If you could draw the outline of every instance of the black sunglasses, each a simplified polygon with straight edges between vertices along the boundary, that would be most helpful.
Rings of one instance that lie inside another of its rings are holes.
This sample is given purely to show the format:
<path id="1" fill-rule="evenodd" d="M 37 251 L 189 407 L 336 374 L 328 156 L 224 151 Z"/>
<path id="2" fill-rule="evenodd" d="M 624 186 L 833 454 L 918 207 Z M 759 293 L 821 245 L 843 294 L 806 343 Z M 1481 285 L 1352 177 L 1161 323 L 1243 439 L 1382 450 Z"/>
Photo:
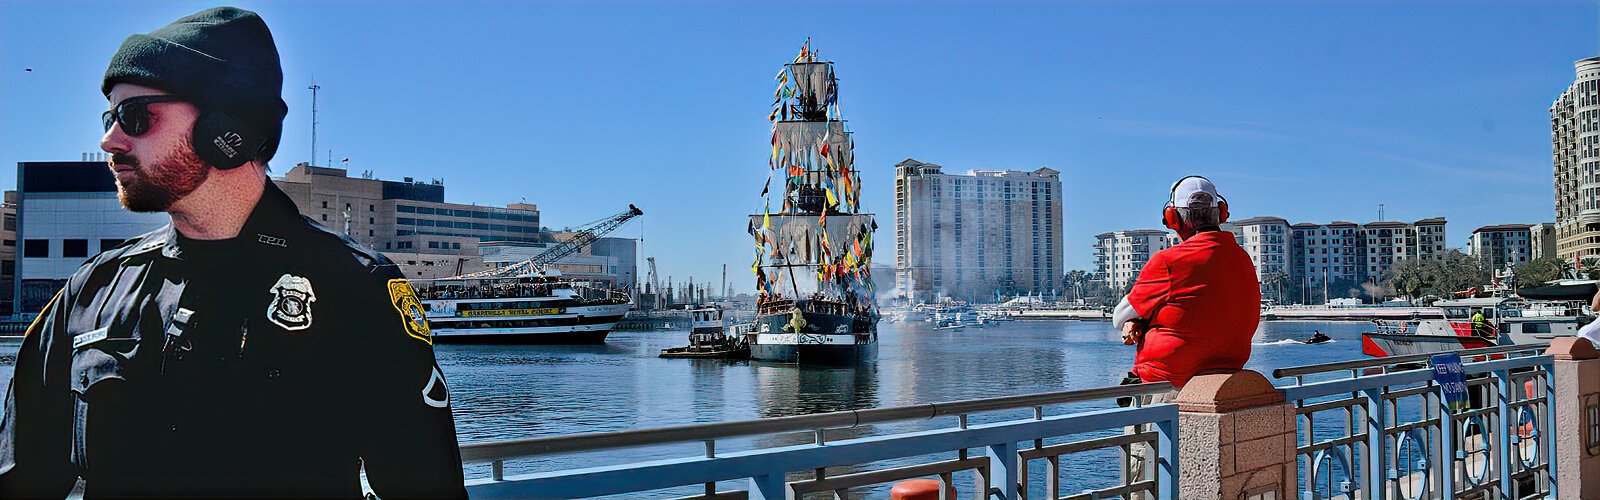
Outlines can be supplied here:
<path id="1" fill-rule="evenodd" d="M 157 103 L 181 101 L 179 97 L 171 95 L 149 95 L 128 98 L 102 114 L 102 120 L 105 131 L 109 132 L 114 125 L 121 125 L 123 132 L 129 136 L 136 137 L 148 132 L 150 125 L 150 116 L 148 106 Z"/>

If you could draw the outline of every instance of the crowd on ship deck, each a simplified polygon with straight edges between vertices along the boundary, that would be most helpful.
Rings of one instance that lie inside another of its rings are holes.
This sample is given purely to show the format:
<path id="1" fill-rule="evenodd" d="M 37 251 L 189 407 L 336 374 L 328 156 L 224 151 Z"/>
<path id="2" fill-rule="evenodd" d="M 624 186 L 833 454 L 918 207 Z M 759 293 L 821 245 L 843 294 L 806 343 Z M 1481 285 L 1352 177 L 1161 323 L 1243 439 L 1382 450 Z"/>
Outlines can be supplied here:
<path id="1" fill-rule="evenodd" d="M 561 285 L 547 282 L 537 282 L 535 283 L 489 283 L 472 286 L 460 285 L 418 285 L 415 290 L 423 299 L 472 299 L 495 298 L 544 297 L 553 296 L 552 289 L 565 287 Z"/>

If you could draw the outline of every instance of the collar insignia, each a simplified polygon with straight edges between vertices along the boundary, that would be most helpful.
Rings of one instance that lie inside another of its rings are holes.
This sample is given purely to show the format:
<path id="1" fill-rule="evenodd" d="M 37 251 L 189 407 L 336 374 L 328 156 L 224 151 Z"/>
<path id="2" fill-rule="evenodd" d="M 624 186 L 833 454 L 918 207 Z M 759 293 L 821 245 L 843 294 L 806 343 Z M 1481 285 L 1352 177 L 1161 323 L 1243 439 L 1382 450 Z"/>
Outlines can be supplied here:
<path id="1" fill-rule="evenodd" d="M 258 242 L 263 244 L 287 248 L 286 240 L 283 238 L 262 234 L 258 234 Z"/>

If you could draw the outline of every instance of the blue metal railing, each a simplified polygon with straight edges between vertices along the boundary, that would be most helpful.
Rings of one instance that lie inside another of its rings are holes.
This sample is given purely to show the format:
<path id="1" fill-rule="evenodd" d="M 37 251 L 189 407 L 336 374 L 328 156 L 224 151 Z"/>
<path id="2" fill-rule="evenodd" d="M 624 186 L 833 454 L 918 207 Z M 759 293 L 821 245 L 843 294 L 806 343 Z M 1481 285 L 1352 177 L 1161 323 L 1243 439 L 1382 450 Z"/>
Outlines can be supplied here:
<path id="1" fill-rule="evenodd" d="M 1100 449 L 1121 449 L 1125 464 L 1132 446 L 1150 446 L 1154 453 L 1145 456 L 1153 470 L 1143 478 L 1122 477 L 1119 485 L 1081 492 L 1075 497 L 1102 498 L 1145 492 L 1157 499 L 1177 499 L 1178 408 L 1169 403 L 1048 414 L 1046 407 L 1166 393 L 1172 386 L 1164 382 L 1061 392 L 751 420 L 467 444 L 461 447 L 465 463 L 491 463 L 491 477 L 468 479 L 467 486 L 472 498 L 572 498 L 615 495 L 657 494 L 675 488 L 703 486 L 703 493 L 689 498 L 799 498 L 811 493 L 830 493 L 842 499 L 853 490 L 916 477 L 938 477 L 948 494 L 955 491 L 954 475 L 971 473 L 974 477 L 975 498 L 1027 499 L 1028 463 L 1043 460 L 1052 465 L 1045 477 L 1048 499 L 1061 497 L 1060 456 Z M 506 460 L 685 443 L 704 446 L 704 454 L 585 468 L 505 475 Z M 932 429 L 829 439 L 829 433 L 876 423 L 924 420 L 950 416 L 953 426 Z M 794 433 L 811 433 L 810 443 L 718 453 L 717 442 L 731 438 Z M 983 423 L 968 422 L 971 415 L 1032 408 L 1032 418 L 999 418 Z M 747 491 L 717 491 L 717 482 L 745 481 Z M 915 462 L 911 464 L 863 470 L 879 461 Z M 1065 443 L 1052 442 L 1086 433 L 1096 436 Z M 1145 429 L 1123 435 L 1111 435 L 1137 425 Z M 831 467 L 852 467 L 848 474 L 826 469 Z"/>
<path id="2" fill-rule="evenodd" d="M 1462 357 L 1473 402 L 1469 410 L 1452 413 L 1426 365 L 1427 355 L 1372 359 L 1280 369 L 1273 373 L 1278 378 L 1293 377 L 1294 385 L 1280 388 L 1286 399 L 1297 407 L 1299 440 L 1297 448 L 1301 497 L 1307 500 L 1330 498 L 1400 499 L 1451 499 L 1486 494 L 1491 498 L 1555 498 L 1555 473 L 1549 462 L 1554 452 L 1552 357 L 1542 353 L 1546 345 L 1520 345 L 1458 351 Z"/>

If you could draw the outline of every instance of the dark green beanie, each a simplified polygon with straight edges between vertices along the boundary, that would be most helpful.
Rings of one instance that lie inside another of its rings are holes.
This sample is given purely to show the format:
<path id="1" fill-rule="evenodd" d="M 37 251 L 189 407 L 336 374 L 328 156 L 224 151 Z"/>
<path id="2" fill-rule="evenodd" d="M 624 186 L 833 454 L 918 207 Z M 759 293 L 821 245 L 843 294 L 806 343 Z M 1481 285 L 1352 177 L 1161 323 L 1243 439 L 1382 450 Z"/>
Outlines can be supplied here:
<path id="1" fill-rule="evenodd" d="M 218 7 L 184 17 L 147 34 L 136 34 L 127 38 L 113 56 L 104 77 L 102 91 L 107 97 L 116 83 L 131 83 L 160 89 L 190 100 L 202 110 L 226 112 L 244 121 L 267 138 L 258 160 L 271 160 L 278 146 L 288 105 L 281 98 L 283 76 L 277 50 L 268 27 L 256 13 L 232 7 Z"/>

